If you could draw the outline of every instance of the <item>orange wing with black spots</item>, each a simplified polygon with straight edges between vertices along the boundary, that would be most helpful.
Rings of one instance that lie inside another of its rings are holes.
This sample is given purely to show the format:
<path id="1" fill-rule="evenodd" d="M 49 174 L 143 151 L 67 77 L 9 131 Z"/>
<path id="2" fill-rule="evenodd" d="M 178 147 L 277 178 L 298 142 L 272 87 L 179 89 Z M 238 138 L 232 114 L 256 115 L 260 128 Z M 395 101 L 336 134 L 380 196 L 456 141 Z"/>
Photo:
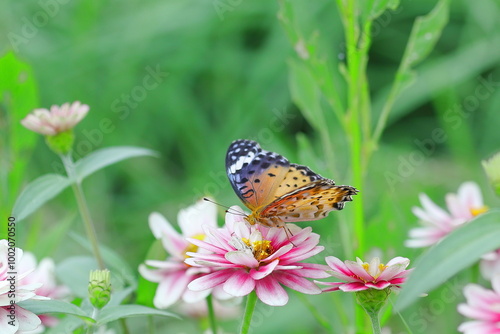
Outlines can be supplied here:
<path id="1" fill-rule="evenodd" d="M 281 155 L 261 149 L 258 143 L 248 140 L 237 140 L 230 145 L 226 157 L 226 169 L 231 185 L 238 196 L 242 201 L 253 213 L 246 219 L 251 223 L 259 223 L 269 226 L 281 226 L 287 222 L 296 222 L 321 219 L 333 210 L 341 210 L 344 206 L 345 201 L 351 201 L 357 190 L 349 186 L 337 186 L 333 180 L 327 179 L 312 171 L 308 167 L 291 163 Z"/>

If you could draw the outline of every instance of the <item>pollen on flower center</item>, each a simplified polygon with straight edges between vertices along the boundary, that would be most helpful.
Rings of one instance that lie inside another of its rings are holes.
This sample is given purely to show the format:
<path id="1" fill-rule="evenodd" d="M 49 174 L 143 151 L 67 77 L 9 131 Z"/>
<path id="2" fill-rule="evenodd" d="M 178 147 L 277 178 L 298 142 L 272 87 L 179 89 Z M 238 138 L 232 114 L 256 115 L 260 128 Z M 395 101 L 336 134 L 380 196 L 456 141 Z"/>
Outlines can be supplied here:
<path id="1" fill-rule="evenodd" d="M 370 266 L 370 264 L 368 263 L 363 263 L 361 264 L 367 273 L 368 273 L 375 279 L 377 279 L 387 267 L 387 266 L 381 263 L 378 264 L 378 266 Z"/>
<path id="2" fill-rule="evenodd" d="M 186 258 L 188 258 L 191 257 L 186 254 L 188 252 L 197 252 L 199 247 L 191 243 L 189 243 L 184 252 L 184 257 Z M 198 235 L 191 236 L 191 238 L 200 240 L 204 240 L 206 237 L 206 235 L 204 234 L 196 234 Z"/>
<path id="3" fill-rule="evenodd" d="M 484 213 L 488 211 L 489 209 L 489 207 L 487 206 L 481 206 L 483 207 L 475 208 L 471 208 L 470 210 L 471 214 L 475 217 L 476 216 Z"/>
<path id="4" fill-rule="evenodd" d="M 270 241 L 268 240 L 261 240 L 250 242 L 250 240 L 245 238 L 242 238 L 242 240 L 247 246 L 251 247 L 254 257 L 259 261 L 271 255 L 274 251 Z"/>

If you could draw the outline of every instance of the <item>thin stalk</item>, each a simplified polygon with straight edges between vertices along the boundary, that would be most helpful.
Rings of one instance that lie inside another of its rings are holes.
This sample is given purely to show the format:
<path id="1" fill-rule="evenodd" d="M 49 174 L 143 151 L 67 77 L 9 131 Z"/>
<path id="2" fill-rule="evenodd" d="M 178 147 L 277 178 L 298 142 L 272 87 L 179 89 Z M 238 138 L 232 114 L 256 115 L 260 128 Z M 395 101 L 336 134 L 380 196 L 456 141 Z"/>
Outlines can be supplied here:
<path id="1" fill-rule="evenodd" d="M 375 334 L 379 334 L 381 333 L 381 329 L 378 314 L 378 312 L 367 312 L 370 318 L 372 325 L 373 333 Z"/>
<path id="2" fill-rule="evenodd" d="M 251 322 L 255 308 L 257 301 L 257 296 L 255 291 L 252 291 L 247 297 L 247 301 L 243 320 L 240 332 L 240 334 L 247 334 L 249 330 Z"/>
<path id="3" fill-rule="evenodd" d="M 100 270 L 105 269 L 105 265 L 99 249 L 98 244 L 97 237 L 88 206 L 79 181 L 76 176 L 75 167 L 70 154 L 66 155 L 60 155 L 69 178 L 73 181 L 72 187 L 82 219 L 83 221 L 87 236 L 91 245 L 94 256 L 97 262 Z"/>
<path id="4" fill-rule="evenodd" d="M 208 317 L 209 323 L 212 333 L 213 334 L 217 334 L 217 323 L 214 310 L 213 302 L 213 298 L 211 294 L 209 294 L 206 299 L 208 311 Z"/>

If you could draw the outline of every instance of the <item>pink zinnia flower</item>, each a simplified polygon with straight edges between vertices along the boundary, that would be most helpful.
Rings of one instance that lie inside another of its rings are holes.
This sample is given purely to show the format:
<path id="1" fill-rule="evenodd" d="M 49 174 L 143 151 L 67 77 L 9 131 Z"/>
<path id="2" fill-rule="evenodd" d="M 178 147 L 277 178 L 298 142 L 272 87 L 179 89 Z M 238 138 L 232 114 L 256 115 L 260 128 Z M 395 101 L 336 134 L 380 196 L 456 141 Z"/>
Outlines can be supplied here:
<path id="1" fill-rule="evenodd" d="M 17 303 L 26 300 L 37 300 L 49 299 L 42 296 L 38 296 L 36 290 L 40 288 L 43 283 L 26 283 L 25 279 L 33 270 L 26 271 L 20 267 L 16 267 L 21 263 L 23 256 L 23 250 L 15 247 L 15 259 L 13 265 L 9 264 L 9 248 L 7 240 L 0 240 L 0 333 L 5 334 L 19 334 L 39 329 L 41 321 L 37 315 L 17 305 Z M 11 271 L 18 272 L 15 276 L 15 297 L 10 293 L 11 281 L 12 276 Z M 14 308 L 15 314 L 15 319 L 9 318 L 12 310 L 11 301 L 15 302 Z M 13 325 L 9 324 L 11 320 Z"/>
<path id="2" fill-rule="evenodd" d="M 405 270 L 410 263 L 409 259 L 401 257 L 394 258 L 385 265 L 381 263 L 379 257 L 374 257 L 369 263 L 363 262 L 358 258 L 356 262 L 352 261 L 347 261 L 343 262 L 334 256 L 330 256 L 325 259 L 328 265 L 332 270 L 327 272 L 332 276 L 346 282 L 315 282 L 320 284 L 330 286 L 322 291 L 335 291 L 340 290 L 346 292 L 352 292 L 361 291 L 369 289 L 373 289 L 382 290 L 389 287 L 393 289 L 399 289 L 401 284 L 404 283 L 411 270 Z"/>
<path id="3" fill-rule="evenodd" d="M 89 110 L 89 106 L 76 101 L 71 104 L 66 103 L 61 106 L 53 105 L 51 106 L 50 111 L 43 108 L 33 110 L 33 113 L 26 116 L 21 122 L 22 125 L 35 132 L 45 135 L 53 136 L 57 134 L 71 129 L 85 117 Z"/>
<path id="4" fill-rule="evenodd" d="M 30 275 L 23 278 L 20 282 L 27 285 L 37 283 L 42 283 L 43 285 L 36 290 L 37 295 L 47 297 L 51 299 L 62 299 L 68 296 L 70 292 L 69 288 L 65 286 L 56 284 L 55 273 L 55 265 L 53 260 L 49 258 L 42 259 L 37 266 L 37 262 L 35 256 L 29 252 L 25 252 L 20 262 L 19 267 L 21 272 L 31 271 Z M 54 327 L 60 321 L 56 317 L 48 315 L 39 315 L 40 320 L 42 321 L 42 325 L 40 327 L 40 331 L 43 332 L 44 327 Z"/>
<path id="5" fill-rule="evenodd" d="M 464 287 L 464 295 L 468 303 L 458 305 L 458 310 L 461 314 L 475 320 L 462 323 L 458 328 L 459 331 L 468 334 L 482 333 L 487 334 L 500 334 L 500 275 L 496 275 L 492 281 L 493 290 L 486 289 L 476 284 L 469 284 Z"/>
<path id="6" fill-rule="evenodd" d="M 457 194 L 450 193 L 445 196 L 448 212 L 438 206 L 425 194 L 420 194 L 420 201 L 423 208 L 415 207 L 411 210 L 421 221 L 424 227 L 414 228 L 410 230 L 409 235 L 411 239 L 406 241 L 405 246 L 414 248 L 430 246 L 438 242 L 457 227 L 469 221 L 476 216 L 487 211 L 487 207 L 483 203 L 482 195 L 478 185 L 473 182 L 465 182 L 460 186 Z"/>
<path id="7" fill-rule="evenodd" d="M 288 295 L 282 285 L 306 294 L 318 294 L 322 291 L 307 278 L 323 278 L 327 276 L 324 270 L 326 266 L 300 262 L 321 252 L 325 248 L 317 245 L 319 241 L 319 235 L 311 232 L 311 227 L 302 229 L 289 223 L 286 227 L 292 236 L 288 237 L 286 228 L 269 228 L 259 225 L 250 225 L 240 216 L 228 213 L 226 217 L 226 227 L 221 229 L 207 226 L 205 229 L 207 236 L 206 240 L 188 239 L 194 244 L 211 253 L 188 253 L 191 257 L 186 259 L 186 263 L 194 267 L 209 268 L 215 271 L 192 281 L 188 287 L 196 292 L 220 286 L 227 293 L 236 297 L 244 296 L 255 290 L 258 297 L 262 302 L 272 306 L 282 306 L 288 302 Z M 232 207 L 231 211 L 241 211 L 240 207 Z"/>
<path id="8" fill-rule="evenodd" d="M 210 270 L 206 268 L 192 267 L 183 262 L 188 257 L 187 252 L 196 252 L 198 247 L 186 240 L 186 236 L 197 240 L 205 238 L 205 233 L 202 228 L 203 224 L 214 228 L 217 226 L 216 217 L 216 207 L 211 203 L 204 201 L 199 201 L 195 205 L 180 211 L 178 215 L 178 221 L 182 234 L 177 232 L 167 220 L 160 213 L 152 213 L 149 217 L 149 225 L 154 235 L 157 239 L 161 239 L 163 246 L 170 256 L 165 260 L 147 260 L 139 266 L 139 271 L 143 277 L 150 281 L 159 283 L 153 302 L 156 308 L 166 308 L 172 305 L 180 299 L 189 303 L 197 302 L 210 294 L 210 290 L 199 292 L 195 292 L 187 289 L 187 285 L 194 279 L 198 277 L 203 273 L 208 273 Z"/>

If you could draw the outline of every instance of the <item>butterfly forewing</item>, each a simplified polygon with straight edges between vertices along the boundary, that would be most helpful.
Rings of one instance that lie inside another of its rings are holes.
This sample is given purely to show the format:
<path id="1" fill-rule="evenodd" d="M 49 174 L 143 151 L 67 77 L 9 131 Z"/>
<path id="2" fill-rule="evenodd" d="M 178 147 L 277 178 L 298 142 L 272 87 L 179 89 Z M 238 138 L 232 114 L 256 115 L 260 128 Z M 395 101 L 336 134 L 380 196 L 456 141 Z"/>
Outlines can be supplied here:
<path id="1" fill-rule="evenodd" d="M 226 170 L 231 184 L 235 192 L 245 205 L 252 211 L 269 204 L 276 198 L 273 195 L 278 187 L 280 186 L 285 175 L 288 171 L 289 163 L 287 159 L 282 156 L 275 153 L 262 150 L 257 142 L 247 140 L 237 140 L 232 143 L 227 151 L 226 160 Z"/>
<path id="2" fill-rule="evenodd" d="M 309 185 L 314 182 L 320 180 L 327 180 L 307 167 L 305 166 L 294 164 L 290 164 L 287 172 L 283 178 L 281 182 L 273 194 L 275 200 L 276 199 L 284 195 L 292 192 L 305 186 Z M 329 180 L 331 184 L 335 184 L 333 180 Z"/>

